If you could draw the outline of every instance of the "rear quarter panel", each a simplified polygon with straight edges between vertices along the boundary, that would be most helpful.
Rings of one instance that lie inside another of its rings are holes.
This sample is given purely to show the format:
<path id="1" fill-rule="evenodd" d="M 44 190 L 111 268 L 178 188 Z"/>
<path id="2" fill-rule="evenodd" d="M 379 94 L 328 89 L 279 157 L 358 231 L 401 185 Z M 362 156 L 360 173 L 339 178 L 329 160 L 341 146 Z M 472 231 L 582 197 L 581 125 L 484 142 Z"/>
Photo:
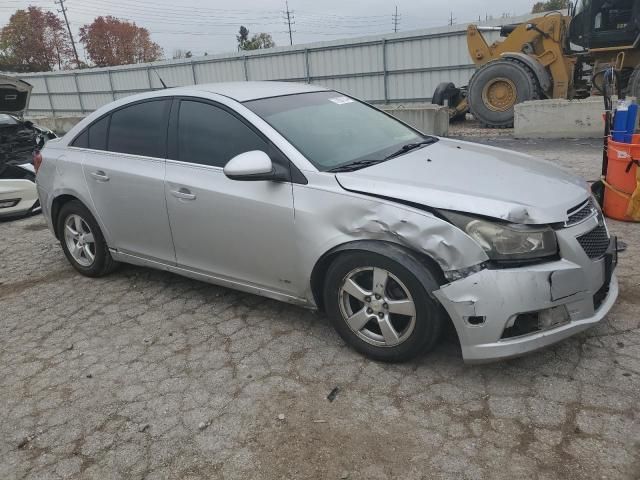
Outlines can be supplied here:
<path id="1" fill-rule="evenodd" d="M 36 177 L 36 181 L 42 210 L 51 231 L 54 232 L 54 226 L 52 216 L 52 206 L 55 199 L 63 195 L 69 195 L 76 198 L 85 205 L 96 219 L 109 245 L 110 239 L 109 233 L 95 210 L 82 169 L 82 165 L 85 153 L 84 149 L 72 147 L 65 147 L 59 140 L 48 143 L 42 151 L 43 161 Z"/>

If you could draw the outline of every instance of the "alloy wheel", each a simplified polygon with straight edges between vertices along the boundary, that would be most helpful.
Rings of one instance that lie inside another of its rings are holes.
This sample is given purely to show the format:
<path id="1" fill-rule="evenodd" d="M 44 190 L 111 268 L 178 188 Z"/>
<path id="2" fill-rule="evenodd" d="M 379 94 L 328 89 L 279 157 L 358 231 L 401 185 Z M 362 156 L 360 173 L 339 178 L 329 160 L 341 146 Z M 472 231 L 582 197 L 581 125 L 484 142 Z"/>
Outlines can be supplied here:
<path id="1" fill-rule="evenodd" d="M 382 268 L 376 267 L 367 267 L 353 270 L 345 276 L 338 291 L 340 308 L 343 318 L 351 330 L 362 340 L 372 345 L 380 347 L 394 347 L 404 342 L 411 336 L 416 324 L 416 311 L 414 302 L 406 285 L 390 272 Z"/>
<path id="2" fill-rule="evenodd" d="M 64 226 L 64 233 L 66 245 L 70 254 L 77 263 L 84 267 L 88 267 L 92 265 L 95 259 L 96 249 L 94 236 L 88 223 L 80 216 L 76 214 L 72 214 L 66 218 Z"/>

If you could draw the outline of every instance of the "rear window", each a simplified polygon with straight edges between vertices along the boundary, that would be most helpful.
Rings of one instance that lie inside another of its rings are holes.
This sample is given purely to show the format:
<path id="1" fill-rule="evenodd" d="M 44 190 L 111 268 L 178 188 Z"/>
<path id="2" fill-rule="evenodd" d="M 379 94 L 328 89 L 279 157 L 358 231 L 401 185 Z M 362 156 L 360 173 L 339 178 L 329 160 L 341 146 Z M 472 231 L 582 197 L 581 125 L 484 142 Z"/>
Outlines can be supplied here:
<path id="1" fill-rule="evenodd" d="M 107 137 L 109 122 L 109 116 L 107 116 L 92 124 L 88 129 L 88 140 L 89 148 L 97 150 L 107 150 Z"/>
<path id="2" fill-rule="evenodd" d="M 170 100 L 155 100 L 128 106 L 113 112 L 109 128 L 108 151 L 151 157 L 165 158 L 166 154 L 168 114 L 171 102 Z"/>
<path id="3" fill-rule="evenodd" d="M 71 146 L 77 147 L 80 148 L 88 148 L 88 131 L 85 129 L 82 133 L 75 138 L 71 144 Z"/>

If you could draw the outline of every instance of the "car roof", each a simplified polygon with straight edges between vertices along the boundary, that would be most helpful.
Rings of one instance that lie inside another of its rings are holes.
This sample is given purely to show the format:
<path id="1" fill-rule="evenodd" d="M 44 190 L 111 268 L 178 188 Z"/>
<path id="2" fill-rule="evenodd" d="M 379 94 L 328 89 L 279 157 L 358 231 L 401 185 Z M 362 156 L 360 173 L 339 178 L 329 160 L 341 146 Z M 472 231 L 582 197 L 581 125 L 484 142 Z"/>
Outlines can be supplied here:
<path id="1" fill-rule="evenodd" d="M 185 87 L 179 87 L 171 90 L 172 94 L 203 92 L 209 92 L 225 96 L 240 102 L 280 96 L 323 91 L 327 91 L 327 88 L 315 85 L 289 82 L 261 81 L 247 81 L 243 82 L 232 82 L 201 84 Z"/>

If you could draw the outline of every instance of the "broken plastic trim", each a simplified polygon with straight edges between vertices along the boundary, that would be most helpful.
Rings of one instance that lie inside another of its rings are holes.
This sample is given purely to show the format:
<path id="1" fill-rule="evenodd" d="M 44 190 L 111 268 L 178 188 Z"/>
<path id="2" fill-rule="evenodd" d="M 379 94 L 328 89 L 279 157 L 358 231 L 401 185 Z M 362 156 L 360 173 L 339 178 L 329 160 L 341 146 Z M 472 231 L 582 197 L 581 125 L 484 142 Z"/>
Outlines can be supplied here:
<path id="1" fill-rule="evenodd" d="M 489 267 L 489 262 L 484 262 L 474 266 L 462 269 L 456 270 L 451 270 L 443 273 L 448 282 L 453 282 L 462 279 L 479 272 Z"/>

